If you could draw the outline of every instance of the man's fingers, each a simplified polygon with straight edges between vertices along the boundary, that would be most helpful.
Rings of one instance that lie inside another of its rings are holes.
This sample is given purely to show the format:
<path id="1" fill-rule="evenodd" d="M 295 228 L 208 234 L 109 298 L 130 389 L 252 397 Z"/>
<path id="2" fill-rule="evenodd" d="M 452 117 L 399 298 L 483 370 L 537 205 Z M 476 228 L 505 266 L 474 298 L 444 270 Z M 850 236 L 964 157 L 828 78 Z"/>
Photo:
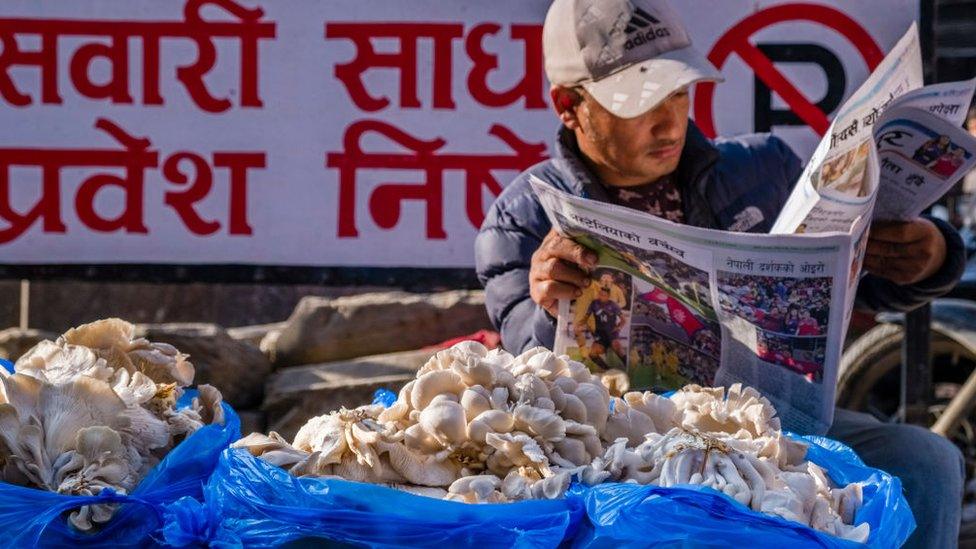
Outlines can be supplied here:
<path id="1" fill-rule="evenodd" d="M 546 280 L 538 283 L 537 287 L 539 295 L 537 301 L 540 303 L 562 299 L 574 299 L 582 294 L 581 290 L 575 285 L 553 280 Z"/>
<path id="2" fill-rule="evenodd" d="M 895 258 L 902 257 L 911 257 L 911 253 L 908 253 L 907 248 L 911 248 L 911 244 L 902 244 L 891 242 L 874 240 L 869 240 L 865 250 L 866 254 L 875 256 Z"/>
<path id="3" fill-rule="evenodd" d="M 911 224 L 906 222 L 886 221 L 880 221 L 872 223 L 869 237 L 871 240 L 886 241 L 903 241 L 908 230 L 906 226 Z"/>
<path id="4" fill-rule="evenodd" d="M 863 264 L 863 268 L 875 274 L 883 276 L 890 270 L 888 259 L 888 257 L 869 254 L 866 254 Z"/>
<path id="5" fill-rule="evenodd" d="M 580 245 L 569 239 L 556 235 L 555 237 L 547 238 L 547 243 L 545 247 L 545 251 L 548 257 L 554 257 L 568 261 L 587 268 L 592 268 L 596 266 L 597 258 L 596 253 Z"/>
<path id="6" fill-rule="evenodd" d="M 889 257 L 893 259 L 898 258 L 910 261 L 929 254 L 931 242 L 926 238 L 921 240 L 912 242 L 893 242 L 873 240 L 869 240 L 866 249 L 866 254 Z"/>
<path id="7" fill-rule="evenodd" d="M 873 240 L 900 243 L 908 243 L 926 239 L 932 235 L 930 234 L 935 227 L 929 221 L 922 219 L 915 219 L 917 220 L 907 222 L 885 221 L 872 223 L 869 239 Z"/>
<path id="8" fill-rule="evenodd" d="M 865 270 L 892 281 L 900 285 L 911 284 L 923 278 L 921 267 L 917 262 L 900 262 L 886 256 L 866 255 L 863 266 Z"/>
<path id="9" fill-rule="evenodd" d="M 569 283 L 581 288 L 587 287 L 590 283 L 590 279 L 585 272 L 574 265 L 554 257 L 549 258 L 549 259 L 538 264 L 538 268 L 535 275 L 538 280 L 545 280 L 549 279 Z"/>
<path id="10" fill-rule="evenodd" d="M 583 269 L 592 269 L 597 264 L 597 254 L 590 250 L 564 237 L 552 229 L 533 255 L 530 272 L 530 294 L 533 300 L 553 316 L 558 315 L 558 299 L 573 299 L 582 295 L 582 289 L 590 284 L 589 278 Z"/>
<path id="11" fill-rule="evenodd" d="M 533 300 L 550 314 L 554 317 L 558 316 L 558 299 L 573 299 L 580 296 L 582 292 L 577 286 L 567 283 L 550 280 L 544 280 L 542 281 L 535 281 L 531 286 L 530 293 Z"/>
<path id="12" fill-rule="evenodd" d="M 866 249 L 866 254 L 872 260 L 865 266 L 869 270 L 901 285 L 914 283 L 924 279 L 936 272 L 944 262 L 945 254 L 945 243 L 938 228 L 930 221 L 923 219 L 918 219 L 912 222 L 904 222 L 896 224 L 882 224 L 881 229 L 876 233 L 873 227 Z M 885 240 L 889 238 L 903 240 Z"/>

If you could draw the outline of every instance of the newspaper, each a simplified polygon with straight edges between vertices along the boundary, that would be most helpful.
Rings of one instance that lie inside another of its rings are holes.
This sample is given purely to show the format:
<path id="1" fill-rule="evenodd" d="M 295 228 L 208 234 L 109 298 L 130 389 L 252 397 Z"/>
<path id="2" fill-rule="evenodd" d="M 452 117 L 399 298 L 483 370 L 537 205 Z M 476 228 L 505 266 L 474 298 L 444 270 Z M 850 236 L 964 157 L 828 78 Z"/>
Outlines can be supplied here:
<path id="1" fill-rule="evenodd" d="M 976 139 L 961 128 L 976 87 L 976 79 L 922 87 L 922 66 L 917 28 L 914 24 L 866 81 L 841 108 L 806 167 L 771 231 L 777 234 L 800 232 L 853 231 L 861 219 L 888 220 L 906 220 L 915 218 L 959 181 L 976 163 Z"/>
<path id="2" fill-rule="evenodd" d="M 686 384 L 725 385 L 740 382 L 757 388 L 775 404 L 788 428 L 799 432 L 824 433 L 831 422 L 841 345 L 846 329 L 845 307 L 860 265 L 852 266 L 853 239 L 851 234 L 779 235 L 725 232 L 682 225 L 621 207 L 566 194 L 535 178 L 531 183 L 555 229 L 595 251 L 599 258 L 590 284 L 576 300 L 561 302 L 554 349 L 586 364 L 595 371 L 615 368 L 628 373 L 632 389 L 676 389 Z"/>
<path id="3" fill-rule="evenodd" d="M 560 302 L 555 348 L 595 370 L 624 370 L 634 389 L 674 389 L 688 383 L 725 386 L 740 382 L 757 388 L 777 406 L 785 428 L 804 433 L 825 433 L 832 421 L 839 364 L 872 220 L 912 220 L 976 165 L 976 140 L 960 128 L 976 85 L 976 80 L 922 87 L 922 70 L 917 28 L 913 25 L 867 80 L 842 107 L 803 172 L 769 235 L 710 230 L 677 224 L 638 211 L 569 195 L 534 177 L 531 183 L 555 229 L 599 254 L 589 286 L 574 300 Z"/>

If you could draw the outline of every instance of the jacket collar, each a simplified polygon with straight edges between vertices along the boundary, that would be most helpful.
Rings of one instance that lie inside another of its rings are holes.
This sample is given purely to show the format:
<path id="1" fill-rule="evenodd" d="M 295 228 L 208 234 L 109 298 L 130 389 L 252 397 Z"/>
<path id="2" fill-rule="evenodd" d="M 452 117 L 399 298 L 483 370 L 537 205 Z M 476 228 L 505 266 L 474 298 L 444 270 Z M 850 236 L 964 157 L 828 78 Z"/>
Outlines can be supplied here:
<path id="1" fill-rule="evenodd" d="M 686 191 L 684 195 L 704 197 L 707 180 L 705 176 L 719 159 L 720 153 L 701 132 L 693 122 L 689 120 L 686 140 L 675 175 L 677 185 Z M 607 194 L 597 178 L 585 164 L 574 133 L 564 126 L 561 126 L 556 138 L 554 159 L 560 161 L 562 171 L 571 179 L 566 182 L 570 191 L 577 195 L 603 201 L 608 201 Z"/>
<path id="2" fill-rule="evenodd" d="M 680 186 L 694 186 L 698 192 L 704 195 L 706 178 L 703 176 L 719 161 L 720 155 L 718 150 L 702 133 L 693 122 L 689 120 L 686 140 L 676 172 L 676 180 Z"/>
<path id="3" fill-rule="evenodd" d="M 568 177 L 567 186 L 569 191 L 579 196 L 608 202 L 608 196 L 597 178 L 585 164 L 574 133 L 562 124 L 556 137 L 554 159 L 559 161 L 561 171 Z"/>

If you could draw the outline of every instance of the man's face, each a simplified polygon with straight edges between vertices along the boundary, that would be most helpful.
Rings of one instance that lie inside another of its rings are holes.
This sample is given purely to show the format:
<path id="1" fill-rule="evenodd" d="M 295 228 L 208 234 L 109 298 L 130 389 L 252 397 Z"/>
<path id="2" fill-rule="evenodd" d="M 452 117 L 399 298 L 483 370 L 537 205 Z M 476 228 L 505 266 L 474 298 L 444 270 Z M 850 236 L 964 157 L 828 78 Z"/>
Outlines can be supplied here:
<path id="1" fill-rule="evenodd" d="M 609 288 L 614 281 L 612 275 L 605 273 L 600 276 L 600 284 L 605 288 Z"/>
<path id="2" fill-rule="evenodd" d="M 625 119 L 613 115 L 585 92 L 577 110 L 579 122 L 576 134 L 580 148 L 604 183 L 622 187 L 640 185 L 655 181 L 673 172 L 677 167 L 686 138 L 689 108 L 689 95 L 685 88 L 671 96 L 655 108 L 635 118 Z"/>

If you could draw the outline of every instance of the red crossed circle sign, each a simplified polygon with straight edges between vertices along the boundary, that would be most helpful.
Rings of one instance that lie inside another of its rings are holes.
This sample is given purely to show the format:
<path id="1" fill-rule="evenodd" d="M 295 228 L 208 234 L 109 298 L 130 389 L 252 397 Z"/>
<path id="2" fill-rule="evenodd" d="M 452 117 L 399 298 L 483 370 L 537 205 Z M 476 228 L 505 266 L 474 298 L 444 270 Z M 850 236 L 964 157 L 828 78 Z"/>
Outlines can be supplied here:
<path id="1" fill-rule="evenodd" d="M 776 92 L 799 117 L 820 135 L 824 134 L 830 125 L 827 115 L 801 93 L 749 39 L 758 31 L 775 24 L 792 21 L 808 21 L 821 24 L 843 35 L 858 50 L 871 72 L 882 61 L 884 54 L 874 40 L 861 25 L 841 11 L 824 5 L 804 3 L 794 3 L 774 6 L 756 13 L 744 19 L 731 28 L 716 42 L 708 56 L 713 65 L 721 69 L 732 53 L 736 53 L 772 91 Z M 715 83 L 705 82 L 697 85 L 694 100 L 695 123 L 707 137 L 714 137 L 718 134 L 715 127 L 713 107 Z"/>

